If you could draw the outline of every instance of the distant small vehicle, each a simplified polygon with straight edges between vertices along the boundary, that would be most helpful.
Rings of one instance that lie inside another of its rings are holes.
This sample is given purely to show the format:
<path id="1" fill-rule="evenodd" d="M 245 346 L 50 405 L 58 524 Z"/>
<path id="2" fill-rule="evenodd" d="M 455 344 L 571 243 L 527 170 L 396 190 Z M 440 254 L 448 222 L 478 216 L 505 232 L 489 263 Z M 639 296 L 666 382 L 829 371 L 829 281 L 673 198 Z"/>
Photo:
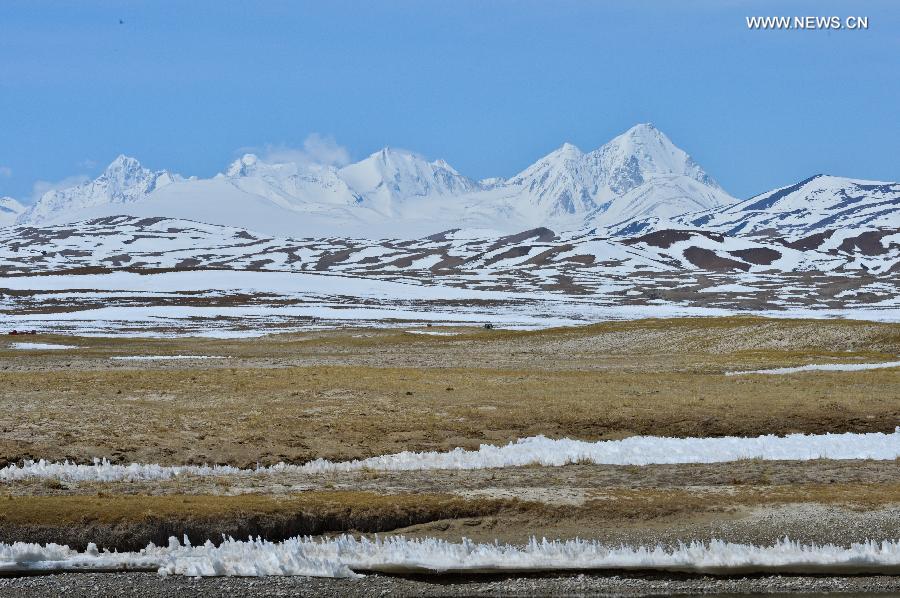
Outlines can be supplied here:
<path id="1" fill-rule="evenodd" d="M 485 323 L 483 326 L 484 329 L 488 329 L 489 330 L 494 328 L 493 324 L 489 323 Z"/>

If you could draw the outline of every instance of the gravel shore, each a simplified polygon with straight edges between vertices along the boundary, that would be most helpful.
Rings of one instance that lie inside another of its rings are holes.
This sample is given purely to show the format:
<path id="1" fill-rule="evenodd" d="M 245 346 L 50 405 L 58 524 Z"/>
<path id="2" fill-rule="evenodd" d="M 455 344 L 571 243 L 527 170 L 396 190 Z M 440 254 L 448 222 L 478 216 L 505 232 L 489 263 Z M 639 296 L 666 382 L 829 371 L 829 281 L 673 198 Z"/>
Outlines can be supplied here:
<path id="1" fill-rule="evenodd" d="M 900 594 L 900 576 L 842 577 L 770 576 L 729 578 L 642 576 L 633 574 L 621 575 L 580 575 L 489 578 L 484 577 L 415 579 L 372 575 L 361 579 L 345 580 L 299 577 L 277 578 L 164 578 L 151 573 L 84 574 L 77 573 L 18 578 L 0 578 L 0 595 L 14 597 L 65 596 L 69 597 L 122 596 L 139 596 L 143 598 L 170 596 L 320 596 L 325 597 L 408 596 L 659 596 L 683 594 L 722 595 L 791 594 L 822 595 L 836 593 L 847 596 L 862 594 L 886 596 Z"/>

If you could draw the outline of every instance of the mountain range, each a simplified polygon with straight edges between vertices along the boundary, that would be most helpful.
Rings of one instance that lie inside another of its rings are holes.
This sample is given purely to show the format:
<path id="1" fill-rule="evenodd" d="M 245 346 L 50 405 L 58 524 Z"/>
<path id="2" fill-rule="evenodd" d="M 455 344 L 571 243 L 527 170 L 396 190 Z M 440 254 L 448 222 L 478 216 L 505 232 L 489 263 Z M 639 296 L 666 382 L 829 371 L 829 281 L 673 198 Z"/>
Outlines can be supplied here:
<path id="1" fill-rule="evenodd" d="M 114 216 L 167 217 L 235 227 L 286 237 L 420 238 L 450 229 L 468 229 L 481 236 L 498 236 L 542 226 L 558 232 L 595 230 L 610 236 L 632 236 L 667 229 L 696 229 L 731 235 L 776 236 L 793 239 L 842 228 L 875 229 L 900 227 L 900 184 L 857 180 L 821 175 L 741 201 L 728 194 L 707 172 L 652 124 L 638 124 L 594 151 L 584 152 L 567 143 L 508 179 L 494 178 L 477 181 L 464 176 L 443 160 L 430 161 L 408 151 L 385 148 L 358 162 L 341 167 L 264 161 L 252 153 L 242 156 L 212 178 L 185 177 L 166 171 L 149 171 L 133 158 L 119 155 L 98 178 L 73 187 L 49 191 L 27 209 L 12 198 L 0 198 L 0 225 L 51 225 Z"/>
<path id="2" fill-rule="evenodd" d="M 754 313 L 896 318 L 900 288 L 900 183 L 867 181 L 820 175 L 742 200 L 730 196 L 693 160 L 652 125 L 638 125 L 594 151 L 584 152 L 567 143 L 509 179 L 472 180 L 441 160 L 430 161 L 410 152 L 386 149 L 344 167 L 266 161 L 247 153 L 213 178 L 203 179 L 144 168 L 137 160 L 120 155 L 96 180 L 46 193 L 28 208 L 11 198 L 0 199 L 0 315 L 31 329 L 142 333 L 208 333 L 211 327 L 242 335 L 248 328 L 300 329 L 324 318 L 334 322 L 420 317 L 466 321 L 501 318 L 515 326 L 665 313 L 694 314 Z"/>
<path id="3" fill-rule="evenodd" d="M 344 168 L 266 162 L 252 154 L 244 155 L 211 179 L 186 178 L 168 171 L 149 171 L 133 158 L 119 155 L 97 179 L 69 188 L 50 191 L 17 217 L 18 224 L 47 225 L 114 215 L 153 217 L 162 215 L 225 225 L 241 226 L 267 233 L 296 236 L 371 235 L 398 237 L 431 234 L 452 227 L 478 228 L 506 232 L 546 225 L 566 231 L 597 223 L 613 223 L 633 218 L 670 217 L 681 213 L 718 207 L 735 202 L 695 161 L 651 124 L 639 124 L 596 150 L 586 153 L 567 143 L 509 179 L 496 178 L 476 181 L 462 175 L 443 160 L 429 161 L 411 152 L 386 148 Z"/>

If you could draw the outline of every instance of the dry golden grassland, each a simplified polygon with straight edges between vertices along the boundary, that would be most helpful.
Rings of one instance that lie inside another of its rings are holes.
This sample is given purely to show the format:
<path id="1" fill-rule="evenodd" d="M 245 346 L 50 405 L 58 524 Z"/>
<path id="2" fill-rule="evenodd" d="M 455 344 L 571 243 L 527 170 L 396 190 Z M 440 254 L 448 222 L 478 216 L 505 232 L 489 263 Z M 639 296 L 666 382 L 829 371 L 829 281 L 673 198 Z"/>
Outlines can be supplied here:
<path id="1" fill-rule="evenodd" d="M 761 486 L 729 486 L 694 488 L 598 488 L 593 498 L 576 505 L 548 507 L 541 502 L 510 499 L 466 499 L 449 494 L 411 493 L 384 493 L 353 491 L 309 491 L 281 496 L 255 494 L 223 495 L 117 495 L 100 492 L 92 495 L 7 496 L 1 499 L 0 521 L 10 524 L 30 524 L 51 521 L 59 525 L 86 523 L 126 523 L 187 515 L 194 520 L 265 517 L 282 514 L 299 515 L 316 522 L 331 521 L 330 529 L 309 529 L 303 533 L 350 530 L 375 531 L 411 525 L 415 522 L 496 515 L 505 512 L 547 514 L 585 514 L 608 519 L 650 519 L 688 512 L 718 511 L 734 507 L 808 502 L 839 505 L 862 509 L 900 503 L 900 482 L 870 485 L 842 484 L 820 484 Z"/>
<path id="2" fill-rule="evenodd" d="M 119 462 L 269 464 L 280 461 L 303 462 L 317 457 L 348 459 L 407 450 L 443 450 L 509 441 L 537 434 L 593 440 L 640 434 L 683 436 L 750 435 L 797 432 L 892 431 L 900 422 L 900 369 L 725 377 L 724 371 L 779 367 L 809 363 L 889 361 L 900 355 L 900 325 L 839 321 L 811 321 L 722 318 L 615 322 L 577 328 L 530 332 L 458 330 L 459 336 L 421 336 L 397 330 L 347 330 L 235 340 L 173 339 L 102 339 L 37 337 L 42 342 L 65 342 L 82 347 L 72 351 L 26 352 L 0 348 L 0 463 L 32 458 L 88 460 L 103 456 Z M 230 359 L 205 361 L 129 362 L 109 360 L 113 355 L 223 355 Z"/>
<path id="3" fill-rule="evenodd" d="M 505 442 L 537 434 L 595 440 L 642 434 L 682 436 L 749 435 L 798 432 L 891 431 L 900 423 L 900 368 L 852 372 L 814 372 L 785 375 L 726 376 L 724 372 L 810 364 L 895 361 L 900 353 L 900 325 L 855 322 L 721 318 L 613 322 L 584 327 L 528 332 L 449 328 L 455 336 L 413 335 L 401 329 L 345 329 L 234 340 L 37 337 L 0 339 L 0 464 L 39 458 L 85 462 L 104 456 L 116 462 L 226 463 L 243 467 L 324 458 L 340 460 L 408 450 L 441 450 Z M 900 488 L 896 462 L 827 462 L 779 463 L 750 461 L 732 463 L 634 467 L 581 465 L 452 472 L 358 472 L 342 474 L 182 478 L 161 482 L 76 483 L 37 479 L 0 485 L 0 541 L 25 540 L 133 549 L 185 533 L 194 541 L 254 535 L 277 539 L 299 534 L 388 531 L 460 539 L 523 541 L 533 533 L 559 537 L 587 536 L 642 543 L 717 536 L 762 543 L 785 533 L 784 528 L 758 525 L 749 514 L 781 509 L 778 521 L 803 541 L 841 541 L 882 535 L 895 527 Z M 212 355 L 227 359 L 134 362 L 110 359 L 129 355 Z M 75 350 L 23 351 L 9 345 L 18 340 L 79 345 Z M 826 509 L 846 526 L 818 525 L 811 509 Z"/>

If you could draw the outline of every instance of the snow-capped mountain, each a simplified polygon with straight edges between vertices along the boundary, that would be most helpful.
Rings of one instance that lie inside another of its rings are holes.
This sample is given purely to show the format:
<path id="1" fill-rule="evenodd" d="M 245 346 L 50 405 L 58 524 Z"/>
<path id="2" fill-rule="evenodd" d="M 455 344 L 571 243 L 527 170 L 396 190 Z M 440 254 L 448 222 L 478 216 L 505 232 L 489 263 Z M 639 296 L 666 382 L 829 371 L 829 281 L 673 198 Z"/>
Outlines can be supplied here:
<path id="1" fill-rule="evenodd" d="M 795 239 L 817 235 L 829 236 L 840 230 L 842 234 L 857 234 L 861 231 L 881 229 L 900 230 L 900 183 L 869 181 L 822 175 L 817 175 L 798 183 L 761 194 L 745 200 L 717 208 L 649 218 L 637 218 L 616 224 L 612 228 L 616 235 L 627 235 L 675 227 L 713 231 L 731 236 L 776 236 Z"/>
<path id="2" fill-rule="evenodd" d="M 11 197 L 0 197 L 0 226 L 5 226 L 13 224 L 16 220 L 25 210 L 25 206 L 13 198 Z"/>
<path id="3" fill-rule="evenodd" d="M 830 229 L 847 228 L 870 228 L 885 227 L 900 228 L 900 183 L 858 180 L 826 175 L 816 175 L 799 183 L 764 193 L 730 206 L 710 212 L 691 221 L 698 226 L 711 226 L 730 234 L 755 234 L 777 231 L 781 234 L 806 235 Z"/>
<path id="4" fill-rule="evenodd" d="M 676 208 L 687 206 L 694 209 L 707 209 L 735 201 L 682 150 L 678 148 L 652 124 L 639 124 L 597 149 L 585 154 L 572 144 L 566 144 L 510 179 L 509 184 L 520 187 L 523 195 L 530 196 L 535 205 L 550 218 L 564 214 L 590 215 L 595 218 L 602 215 L 604 222 L 614 222 L 635 216 L 666 215 L 673 209 L 669 204 L 673 198 L 682 199 L 689 195 L 688 201 L 679 201 Z M 632 192 L 632 196 L 624 201 L 623 197 Z"/>
<path id="5" fill-rule="evenodd" d="M 270 163 L 262 161 L 255 154 L 246 154 L 229 166 L 224 174 L 217 177 L 225 179 L 232 185 L 248 193 L 264 197 L 283 207 L 293 210 L 315 210 L 315 204 L 325 204 L 331 206 L 349 206 L 361 203 L 364 198 L 352 189 L 339 175 L 338 170 L 331 166 L 311 167 L 302 167 L 294 163 Z"/>
<path id="6" fill-rule="evenodd" d="M 651 125 L 639 125 L 587 154 L 567 143 L 511 178 L 468 179 L 442 160 L 430 161 L 410 152 L 386 149 L 345 167 L 267 161 L 247 153 L 211 179 L 188 178 L 143 168 L 135 159 L 120 156 L 96 180 L 46 194 L 28 210 L 11 198 L 0 199 L 0 282 L 30 280 L 62 297 L 53 304 L 64 313 L 97 311 L 98 302 L 136 315 L 107 321 L 29 317 L 30 312 L 46 313 L 41 293 L 0 292 L 0 312 L 28 320 L 29 327 L 55 331 L 87 325 L 92 332 L 164 327 L 192 331 L 211 324 L 244 332 L 249 318 L 281 329 L 326 314 L 336 322 L 370 313 L 376 321 L 391 313 L 405 319 L 418 309 L 429 318 L 456 318 L 468 309 L 480 323 L 500 303 L 518 315 L 529 308 L 545 322 L 549 312 L 590 322 L 616 308 L 655 316 L 662 310 L 720 310 L 846 314 L 896 318 L 900 285 L 900 183 L 866 181 L 821 175 L 741 201 L 734 200 L 702 168 Z M 223 288 L 235 293 L 240 317 L 198 318 L 192 300 L 208 298 L 217 311 Z M 367 289 L 392 284 L 396 295 L 355 298 L 335 289 Z M 48 273 L 71 279 L 71 293 L 42 282 Z M 171 310 L 173 297 L 183 292 L 191 310 Z M 230 286 L 196 287 L 205 273 Z M 114 296 L 101 292 L 83 277 L 118 289 Z M 445 301 L 447 297 L 481 297 L 489 292 L 491 301 Z M 157 281 L 168 281 L 167 291 L 154 297 Z M 131 290 L 119 286 L 130 277 L 137 281 Z"/>
<path id="7" fill-rule="evenodd" d="M 594 170 L 600 174 L 606 187 L 614 194 L 620 195 L 657 176 L 664 175 L 676 175 L 685 176 L 704 185 L 718 189 L 719 185 L 685 152 L 676 146 L 660 131 L 650 123 L 637 125 L 587 156 Z"/>
<path id="8" fill-rule="evenodd" d="M 178 175 L 174 175 L 165 170 L 153 172 L 143 167 L 136 159 L 121 155 L 114 160 L 98 178 L 70 188 L 50 191 L 46 193 L 32 206 L 21 215 L 19 221 L 35 224 L 60 222 L 73 217 L 77 218 L 80 212 L 85 209 L 109 206 L 114 210 L 127 211 L 125 204 L 138 202 L 147 198 L 155 191 L 182 179 Z"/>
<path id="9" fill-rule="evenodd" d="M 508 185 L 517 187 L 523 195 L 531 198 L 533 205 L 551 217 L 563 214 L 585 214 L 596 210 L 597 206 L 593 198 L 594 192 L 595 174 L 590 169 L 584 153 L 574 145 L 566 143 L 509 180 Z"/>
<path id="10" fill-rule="evenodd" d="M 165 171 L 149 171 L 132 158 L 120 156 L 96 179 L 70 188 L 50 191 L 27 210 L 9 197 L 0 203 L 0 225 L 15 222 L 34 225 L 55 224 L 119 215 L 178 218 L 250 229 L 273 235 L 307 237 L 415 238 L 454 228 L 480 229 L 488 232 L 511 233 L 542 226 L 556 231 L 601 230 L 609 235 L 628 236 L 669 229 L 697 229 L 732 235 L 773 235 L 789 239 L 841 229 L 899 229 L 900 184 L 865 181 L 822 175 L 739 202 L 728 194 L 690 157 L 650 123 L 633 127 L 594 151 L 586 153 L 567 143 L 509 179 L 497 178 L 475 181 L 460 174 L 444 160 L 429 161 L 411 152 L 386 148 L 359 162 L 342 167 L 266 161 L 247 153 L 211 179 L 184 178 Z"/>
<path id="11" fill-rule="evenodd" d="M 493 178 L 478 182 L 462 175 L 443 160 L 429 161 L 411 152 L 386 148 L 344 168 L 266 162 L 248 153 L 211 179 L 183 178 L 164 171 L 150 172 L 132 158 L 120 156 L 95 180 L 71 188 L 49 192 L 17 219 L 21 224 L 52 224 L 116 215 L 175 217 L 254 229 L 265 233 L 300 236 L 420 236 L 462 226 L 511 232 L 541 225 L 571 231 L 599 218 L 608 223 L 636 217 L 667 216 L 687 210 L 708 209 L 735 201 L 687 155 L 651 124 L 638 125 L 593 152 L 585 153 L 568 143 L 509 179 Z"/>
<path id="12" fill-rule="evenodd" d="M 444 160 L 429 162 L 413 153 L 386 148 L 357 163 L 346 166 L 339 171 L 339 176 L 371 205 L 383 213 L 393 214 L 397 203 L 418 198 L 453 197 L 464 195 L 480 189 L 477 183 L 461 175 Z"/>

